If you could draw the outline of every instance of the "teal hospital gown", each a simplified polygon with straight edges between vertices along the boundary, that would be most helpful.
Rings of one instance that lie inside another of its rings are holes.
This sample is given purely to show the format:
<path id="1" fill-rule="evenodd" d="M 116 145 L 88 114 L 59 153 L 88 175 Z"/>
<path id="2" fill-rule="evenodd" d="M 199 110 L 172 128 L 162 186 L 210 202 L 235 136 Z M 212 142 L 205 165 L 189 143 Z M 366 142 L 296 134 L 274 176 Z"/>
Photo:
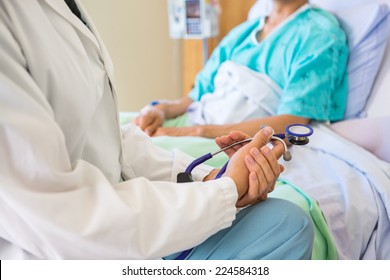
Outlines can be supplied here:
<path id="1" fill-rule="evenodd" d="M 266 74 L 282 88 L 281 100 L 277 110 L 277 114 L 289 114 L 308 118 L 319 121 L 336 121 L 344 118 L 347 99 L 348 84 L 347 69 L 348 49 L 346 36 L 335 17 L 327 12 L 307 4 L 298 10 L 275 29 L 261 42 L 257 41 L 256 35 L 263 27 L 265 18 L 245 22 L 233 29 L 221 42 L 214 51 L 203 69 L 197 76 L 194 87 L 189 96 L 196 101 L 200 100 L 203 95 L 214 91 L 214 79 L 221 64 L 228 60 L 244 65 L 255 71 Z"/>

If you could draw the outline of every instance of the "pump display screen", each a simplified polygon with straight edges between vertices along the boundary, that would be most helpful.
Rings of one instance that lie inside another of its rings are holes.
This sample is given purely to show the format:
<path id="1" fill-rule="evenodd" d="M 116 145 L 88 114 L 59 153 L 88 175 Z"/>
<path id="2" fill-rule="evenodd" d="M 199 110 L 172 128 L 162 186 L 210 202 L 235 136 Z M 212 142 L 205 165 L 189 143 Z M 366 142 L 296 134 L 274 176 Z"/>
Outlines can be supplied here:
<path id="1" fill-rule="evenodd" d="M 185 4 L 186 12 L 186 22 L 187 34 L 193 35 L 197 35 L 201 34 L 201 17 L 200 4 L 200 0 L 186 0 Z"/>

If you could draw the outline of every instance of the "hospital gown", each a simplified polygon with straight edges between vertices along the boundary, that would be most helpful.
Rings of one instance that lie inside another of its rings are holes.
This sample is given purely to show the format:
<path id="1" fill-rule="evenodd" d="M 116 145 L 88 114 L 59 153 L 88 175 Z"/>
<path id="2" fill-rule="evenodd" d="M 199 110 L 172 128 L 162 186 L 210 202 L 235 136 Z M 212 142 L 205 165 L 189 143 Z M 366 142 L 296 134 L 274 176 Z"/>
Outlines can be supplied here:
<path id="1" fill-rule="evenodd" d="M 347 68 L 348 49 L 345 35 L 334 16 L 320 9 L 315 8 L 307 4 L 295 12 L 262 41 L 257 42 L 256 35 L 264 26 L 265 18 L 245 22 L 234 29 L 224 38 L 215 50 L 203 69 L 197 76 L 194 87 L 190 93 L 190 97 L 198 102 L 204 94 L 213 93 L 215 89 L 214 79 L 221 64 L 229 60 L 246 66 L 255 71 L 266 74 L 282 88 L 282 94 L 280 103 L 277 109 L 277 115 L 284 114 L 289 114 L 321 121 L 334 121 L 343 119 L 346 105 L 348 85 Z"/>

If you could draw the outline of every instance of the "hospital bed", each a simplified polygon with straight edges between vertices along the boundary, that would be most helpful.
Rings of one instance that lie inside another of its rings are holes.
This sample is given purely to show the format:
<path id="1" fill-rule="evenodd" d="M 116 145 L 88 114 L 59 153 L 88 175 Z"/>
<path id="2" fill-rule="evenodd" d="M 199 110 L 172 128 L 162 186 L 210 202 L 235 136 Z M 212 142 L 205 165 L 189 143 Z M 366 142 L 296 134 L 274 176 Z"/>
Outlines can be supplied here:
<path id="1" fill-rule="evenodd" d="M 389 0 L 350 0 L 346 1 L 328 0 L 313 0 L 312 2 L 332 12 L 337 16 L 347 33 L 350 50 L 350 58 L 348 66 L 349 76 L 349 91 L 347 113 L 348 120 L 328 126 L 321 124 L 314 125 L 316 133 L 308 147 L 295 147 L 291 149 L 294 157 L 293 161 L 285 163 L 286 172 L 281 176 L 297 185 L 318 202 L 328 224 L 337 247 L 339 258 L 346 259 L 390 259 L 390 164 L 390 146 L 386 144 L 390 136 L 389 128 L 390 118 L 389 106 L 390 102 L 390 57 L 389 26 Z M 259 0 L 251 10 L 250 16 L 266 13 L 271 1 Z"/>
<path id="2" fill-rule="evenodd" d="M 293 159 L 289 162 L 283 162 L 285 170 L 282 174 L 275 190 L 270 196 L 287 199 L 299 205 L 312 217 L 315 228 L 315 238 L 312 259 L 390 259 L 390 146 L 386 144 L 389 133 L 390 114 L 387 107 L 390 103 L 390 43 L 388 39 L 390 32 L 390 17 L 389 13 L 390 0 L 351 0 L 347 1 L 329 0 L 314 0 L 312 2 L 334 13 L 339 19 L 348 36 L 350 51 L 350 57 L 348 67 L 350 83 L 347 120 L 330 125 L 319 123 L 313 124 L 314 133 L 308 145 L 290 148 Z M 156 137 L 151 139 L 158 145 L 168 150 L 180 149 L 196 157 L 218 149 L 213 140 L 196 137 Z M 268 13 L 271 0 L 258 0 L 248 14 L 252 18 Z M 219 155 L 208 162 L 211 166 L 221 167 L 227 159 L 225 155 Z M 122 121 L 126 123 L 126 114 L 122 114 Z"/>

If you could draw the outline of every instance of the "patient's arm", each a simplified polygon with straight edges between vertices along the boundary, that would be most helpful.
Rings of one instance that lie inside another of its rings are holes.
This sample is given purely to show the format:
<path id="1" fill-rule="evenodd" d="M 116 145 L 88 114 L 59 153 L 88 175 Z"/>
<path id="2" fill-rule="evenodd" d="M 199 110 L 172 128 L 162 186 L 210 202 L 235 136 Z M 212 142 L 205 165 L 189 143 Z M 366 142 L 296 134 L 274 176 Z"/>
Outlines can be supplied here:
<path id="1" fill-rule="evenodd" d="M 162 101 L 160 102 L 156 105 L 153 107 L 155 108 L 162 111 L 163 112 L 166 119 L 169 119 L 177 117 L 187 112 L 187 110 L 189 106 L 193 101 L 189 96 L 184 96 L 179 99 L 171 101 Z"/>
<path id="2" fill-rule="evenodd" d="M 275 116 L 250 120 L 243 122 L 234 124 L 222 125 L 206 125 L 186 127 L 162 127 L 158 128 L 156 132 L 153 136 L 161 136 L 165 135 L 172 136 L 198 136 L 210 138 L 215 138 L 224 135 L 228 134 L 232 131 L 240 131 L 247 134 L 251 136 L 255 135 L 260 129 L 261 126 L 265 125 L 273 127 L 276 133 L 285 133 L 285 127 L 293 123 L 308 124 L 311 119 L 289 115 L 279 115 Z"/>

